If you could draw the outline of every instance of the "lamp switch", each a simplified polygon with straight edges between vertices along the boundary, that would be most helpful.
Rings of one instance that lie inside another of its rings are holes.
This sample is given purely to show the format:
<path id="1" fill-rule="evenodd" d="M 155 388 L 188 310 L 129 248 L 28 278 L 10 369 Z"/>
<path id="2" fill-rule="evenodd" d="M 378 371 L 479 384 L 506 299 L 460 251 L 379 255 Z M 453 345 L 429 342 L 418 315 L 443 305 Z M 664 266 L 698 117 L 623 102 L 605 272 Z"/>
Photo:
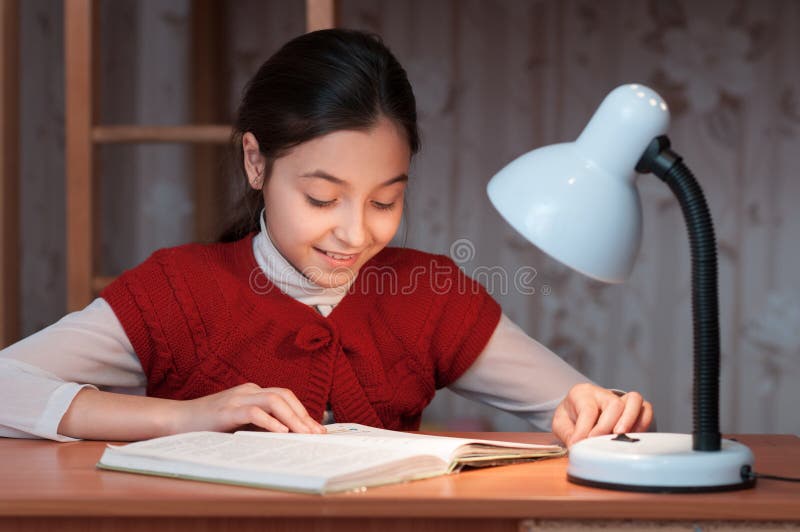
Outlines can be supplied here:
<path id="1" fill-rule="evenodd" d="M 627 434 L 622 433 L 618 435 L 614 439 L 613 437 L 612 441 L 618 441 L 623 442 L 632 443 L 640 441 L 638 438 L 632 438 L 627 435 Z"/>

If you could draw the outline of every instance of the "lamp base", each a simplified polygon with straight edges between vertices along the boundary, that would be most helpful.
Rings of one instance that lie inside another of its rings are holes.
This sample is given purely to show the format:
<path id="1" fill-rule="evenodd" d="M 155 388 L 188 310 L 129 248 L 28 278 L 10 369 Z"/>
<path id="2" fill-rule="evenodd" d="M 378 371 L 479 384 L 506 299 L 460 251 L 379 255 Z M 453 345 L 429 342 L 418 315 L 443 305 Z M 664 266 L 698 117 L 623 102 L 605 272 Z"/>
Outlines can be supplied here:
<path id="1" fill-rule="evenodd" d="M 755 480 L 742 476 L 742 466 L 753 466 L 754 458 L 749 448 L 732 440 L 722 439 L 720 451 L 693 451 L 691 434 L 659 433 L 635 433 L 624 435 L 609 435 L 594 437 L 578 442 L 569 450 L 568 480 L 573 483 L 616 490 L 652 492 L 703 492 L 736 490 L 750 488 L 755 485 Z"/>

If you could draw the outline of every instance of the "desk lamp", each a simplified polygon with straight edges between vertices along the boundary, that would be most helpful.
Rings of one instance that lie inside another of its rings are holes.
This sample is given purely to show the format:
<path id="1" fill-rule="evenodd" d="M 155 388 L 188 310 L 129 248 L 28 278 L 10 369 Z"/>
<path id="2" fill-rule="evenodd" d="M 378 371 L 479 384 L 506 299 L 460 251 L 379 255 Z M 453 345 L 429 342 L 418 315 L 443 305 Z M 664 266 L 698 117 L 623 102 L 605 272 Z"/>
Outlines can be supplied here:
<path id="1" fill-rule="evenodd" d="M 754 460 L 750 449 L 737 442 L 722 438 L 719 429 L 719 332 L 716 245 L 710 214 L 702 190 L 678 154 L 672 151 L 665 133 L 670 119 L 667 105 L 655 91 L 638 84 L 622 85 L 608 94 L 576 141 L 547 146 L 525 153 L 497 173 L 488 184 L 488 196 L 505 220 L 529 241 L 560 262 L 592 278 L 609 283 L 620 283 L 629 276 L 640 245 L 642 220 L 640 196 L 636 187 L 637 173 L 653 173 L 670 187 L 680 204 L 688 230 L 691 249 L 694 350 L 693 434 L 641 433 L 592 437 L 573 445 L 569 452 L 568 480 L 578 484 L 629 491 L 690 492 L 733 490 L 755 485 L 746 472 Z"/>

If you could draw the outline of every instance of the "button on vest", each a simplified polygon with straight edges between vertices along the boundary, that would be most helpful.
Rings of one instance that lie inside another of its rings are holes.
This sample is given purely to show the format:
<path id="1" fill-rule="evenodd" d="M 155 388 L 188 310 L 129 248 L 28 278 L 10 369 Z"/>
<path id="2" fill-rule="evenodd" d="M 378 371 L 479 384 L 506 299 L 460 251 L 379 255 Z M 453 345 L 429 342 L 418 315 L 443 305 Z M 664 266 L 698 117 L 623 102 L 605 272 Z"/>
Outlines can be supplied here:
<path id="1" fill-rule="evenodd" d="M 327 347 L 332 342 L 332 332 L 325 327 L 319 324 L 314 323 L 304 325 L 298 332 L 294 342 L 297 347 L 306 351 L 315 351 Z"/>

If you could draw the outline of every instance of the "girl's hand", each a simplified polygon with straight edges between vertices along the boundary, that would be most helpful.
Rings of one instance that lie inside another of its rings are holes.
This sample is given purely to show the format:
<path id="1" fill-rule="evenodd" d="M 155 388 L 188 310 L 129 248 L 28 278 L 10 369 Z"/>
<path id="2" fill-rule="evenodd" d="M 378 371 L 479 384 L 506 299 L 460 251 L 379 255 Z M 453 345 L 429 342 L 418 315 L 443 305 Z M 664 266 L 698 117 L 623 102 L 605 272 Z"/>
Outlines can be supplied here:
<path id="1" fill-rule="evenodd" d="M 172 432 L 176 433 L 203 430 L 227 432 L 249 424 L 257 426 L 272 432 L 322 433 L 326 432 L 322 425 L 311 418 L 305 408 L 292 391 L 284 388 L 263 388 L 253 383 L 247 383 L 211 395 L 191 400 L 176 402 L 177 408 L 172 427 Z"/>
<path id="2" fill-rule="evenodd" d="M 609 390 L 590 383 L 583 383 L 574 386 L 556 409 L 552 424 L 553 433 L 570 447 L 575 443 L 587 437 L 613 433 L 640 432 L 646 431 L 653 419 L 652 405 L 643 399 L 639 392 L 629 392 L 620 396 Z"/>

